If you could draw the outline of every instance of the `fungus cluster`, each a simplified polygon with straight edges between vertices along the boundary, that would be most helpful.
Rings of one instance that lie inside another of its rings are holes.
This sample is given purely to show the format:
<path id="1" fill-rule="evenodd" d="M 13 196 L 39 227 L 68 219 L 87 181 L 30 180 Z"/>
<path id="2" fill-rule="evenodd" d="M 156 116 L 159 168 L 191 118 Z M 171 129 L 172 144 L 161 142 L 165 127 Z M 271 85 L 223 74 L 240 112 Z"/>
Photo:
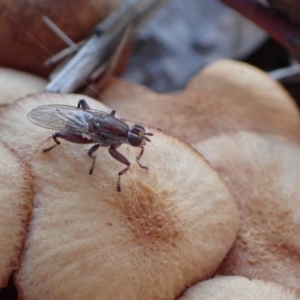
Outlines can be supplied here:
<path id="1" fill-rule="evenodd" d="M 195 77 L 183 92 L 171 95 L 159 95 L 143 87 L 112 79 L 104 93 L 104 104 L 85 95 L 30 94 L 11 102 L 13 96 L 3 91 L 0 102 L 7 104 L 0 108 L 0 158 L 1 162 L 0 219 L 0 288 L 5 287 L 11 275 L 20 299 L 156 299 L 169 300 L 234 299 L 298 299 L 300 267 L 299 263 L 300 249 L 299 223 L 300 207 L 298 185 L 300 157 L 299 134 L 300 122 L 298 110 L 286 92 L 265 74 L 245 64 L 228 61 L 220 61 L 208 67 Z M 91 161 L 87 154 L 90 145 L 75 144 L 62 140 L 59 146 L 45 154 L 41 151 L 52 144 L 52 131 L 35 126 L 27 120 L 27 113 L 37 106 L 55 104 L 76 106 L 83 97 L 92 108 L 109 112 L 114 108 L 123 118 L 140 122 L 154 135 L 146 145 L 141 161 L 150 170 L 141 169 L 135 161 L 139 149 L 124 144 L 118 150 L 132 163 L 129 171 L 122 176 L 122 193 L 116 191 L 117 173 L 123 169 L 123 165 L 111 157 L 106 147 L 98 149 L 93 176 L 88 175 Z M 39 78 L 27 77 L 33 89 L 25 92 L 38 92 L 43 83 Z M 16 99 L 20 96 L 16 87 Z"/>

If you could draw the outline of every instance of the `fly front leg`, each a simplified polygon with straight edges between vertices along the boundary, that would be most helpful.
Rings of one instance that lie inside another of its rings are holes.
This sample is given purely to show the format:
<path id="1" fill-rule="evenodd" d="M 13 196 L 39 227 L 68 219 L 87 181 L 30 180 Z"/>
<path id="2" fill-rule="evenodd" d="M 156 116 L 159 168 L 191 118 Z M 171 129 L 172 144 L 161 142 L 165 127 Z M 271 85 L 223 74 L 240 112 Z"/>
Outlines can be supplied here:
<path id="1" fill-rule="evenodd" d="M 118 161 L 126 165 L 127 165 L 127 167 L 118 173 L 117 190 L 119 192 L 121 192 L 120 180 L 121 176 L 127 172 L 130 167 L 130 163 L 127 158 L 117 151 L 115 147 L 113 146 L 111 146 L 108 150 L 112 157 L 116 159 Z"/>
<path id="2" fill-rule="evenodd" d="M 89 149 L 88 154 L 91 159 L 92 157 L 93 163 L 92 161 L 92 165 L 89 171 L 89 174 L 92 175 L 95 165 L 96 157 L 95 155 L 91 155 L 101 146 L 98 144 L 97 144 L 93 146 Z"/>
<path id="3" fill-rule="evenodd" d="M 92 141 L 88 139 L 81 136 L 69 133 L 63 132 L 57 132 L 53 134 L 52 137 L 55 143 L 55 145 L 45 148 L 41 151 L 44 153 L 49 151 L 53 149 L 57 146 L 60 145 L 60 141 L 57 140 L 57 138 L 61 138 L 71 142 L 76 143 L 85 144 L 92 143 Z"/>
<path id="4" fill-rule="evenodd" d="M 144 169 L 148 170 L 149 169 L 148 166 L 145 166 L 141 164 L 139 160 L 140 160 L 144 152 L 144 147 L 141 147 L 141 150 L 139 154 L 136 158 L 136 160 L 139 166 Z"/>

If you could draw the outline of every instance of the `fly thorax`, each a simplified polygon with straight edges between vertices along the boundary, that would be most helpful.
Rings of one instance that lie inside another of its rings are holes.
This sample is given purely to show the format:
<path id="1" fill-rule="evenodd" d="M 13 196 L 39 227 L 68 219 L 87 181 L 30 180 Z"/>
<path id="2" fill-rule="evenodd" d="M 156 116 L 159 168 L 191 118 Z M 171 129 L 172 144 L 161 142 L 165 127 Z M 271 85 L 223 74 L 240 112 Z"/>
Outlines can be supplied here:
<path id="1" fill-rule="evenodd" d="M 76 112 L 73 117 L 68 120 L 66 124 L 66 128 L 73 130 L 79 130 L 83 132 L 87 132 L 89 127 L 90 114 L 86 112 L 82 111 Z"/>

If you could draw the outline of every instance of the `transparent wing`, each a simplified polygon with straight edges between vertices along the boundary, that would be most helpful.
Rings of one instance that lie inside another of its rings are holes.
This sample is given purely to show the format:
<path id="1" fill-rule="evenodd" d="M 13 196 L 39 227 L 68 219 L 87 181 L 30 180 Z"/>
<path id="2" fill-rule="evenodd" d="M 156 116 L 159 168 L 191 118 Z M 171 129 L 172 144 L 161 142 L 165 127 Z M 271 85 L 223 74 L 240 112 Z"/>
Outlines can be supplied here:
<path id="1" fill-rule="evenodd" d="M 55 130 L 61 131 L 65 131 L 76 134 L 89 133 L 89 121 L 92 117 L 96 116 L 103 117 L 107 115 L 107 113 L 102 111 L 96 110 L 85 110 L 71 106 L 61 105 L 46 105 L 44 106 L 40 106 L 34 109 L 28 113 L 28 119 L 34 124 L 38 126 Z"/>

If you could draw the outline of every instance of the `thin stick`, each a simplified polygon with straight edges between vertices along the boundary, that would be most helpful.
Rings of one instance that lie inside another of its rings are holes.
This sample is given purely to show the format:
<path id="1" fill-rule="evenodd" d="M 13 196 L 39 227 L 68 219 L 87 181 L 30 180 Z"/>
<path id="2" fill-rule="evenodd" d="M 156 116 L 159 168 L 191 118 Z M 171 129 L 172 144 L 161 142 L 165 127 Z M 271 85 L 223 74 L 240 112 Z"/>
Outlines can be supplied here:
<path id="1" fill-rule="evenodd" d="M 45 61 L 44 64 L 46 66 L 50 66 L 48 65 L 54 64 L 62 60 L 78 51 L 80 48 L 85 42 L 86 41 L 82 41 L 80 42 L 74 46 L 72 46 L 68 48 L 66 48 L 54 55 Z"/>
<path id="2" fill-rule="evenodd" d="M 46 16 L 42 16 L 44 17 L 42 19 L 45 24 L 55 33 L 70 47 L 77 47 L 76 43 L 75 43 L 51 20 Z"/>
<path id="3" fill-rule="evenodd" d="M 300 29 L 286 18 L 273 9 L 265 5 L 254 0 L 222 0 L 222 2 L 229 6 L 258 25 L 264 30 L 272 37 L 287 48 L 290 52 L 296 55 L 300 55 Z"/>
<path id="4" fill-rule="evenodd" d="M 51 75 L 51 81 L 45 88 L 45 92 L 69 93 L 77 90 L 88 83 L 91 76 L 96 70 L 104 68 L 110 64 L 106 63 L 111 60 L 112 54 L 116 52 L 120 44 L 127 43 L 142 24 L 163 4 L 169 0 L 123 0 L 120 6 L 102 22 L 97 25 L 92 35 L 70 60 L 56 73 Z M 59 35 L 66 42 L 65 38 L 55 26 L 50 25 Z M 126 41 L 123 40 L 128 28 L 132 28 L 130 34 L 126 33 Z M 76 44 L 72 42 L 70 52 Z"/>

